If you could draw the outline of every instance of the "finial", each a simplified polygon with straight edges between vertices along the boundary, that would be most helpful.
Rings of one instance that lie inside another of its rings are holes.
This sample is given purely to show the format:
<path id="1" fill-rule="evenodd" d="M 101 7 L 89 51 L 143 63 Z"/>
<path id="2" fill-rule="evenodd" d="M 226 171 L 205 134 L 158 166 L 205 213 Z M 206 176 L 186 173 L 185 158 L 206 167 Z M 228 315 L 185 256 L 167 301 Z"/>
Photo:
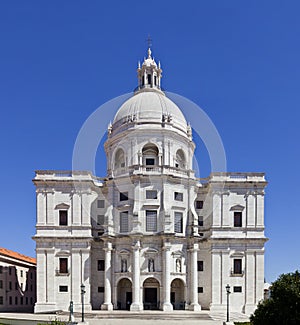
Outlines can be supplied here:
<path id="1" fill-rule="evenodd" d="M 138 67 L 140 70 L 141 66 L 140 61 L 138 61 Z"/>
<path id="2" fill-rule="evenodd" d="M 160 70 L 161 67 L 160 60 L 158 63 L 158 67 Z"/>
<path id="3" fill-rule="evenodd" d="M 148 59 L 151 59 L 151 55 L 152 51 L 151 53 L 152 40 L 150 36 L 150 34 L 148 34 L 147 42 L 148 44 Z"/>

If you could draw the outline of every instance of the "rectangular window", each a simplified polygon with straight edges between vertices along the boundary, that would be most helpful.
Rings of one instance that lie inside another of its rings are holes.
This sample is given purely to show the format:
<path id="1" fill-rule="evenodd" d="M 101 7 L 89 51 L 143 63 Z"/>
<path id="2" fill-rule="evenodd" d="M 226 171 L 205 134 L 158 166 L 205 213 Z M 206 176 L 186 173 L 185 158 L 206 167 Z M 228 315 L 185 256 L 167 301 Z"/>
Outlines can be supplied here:
<path id="1" fill-rule="evenodd" d="M 12 290 L 12 282 L 10 280 L 9 285 L 9 290 Z"/>
<path id="2" fill-rule="evenodd" d="M 3 296 L 0 296 L 0 305 L 3 305 Z"/>
<path id="3" fill-rule="evenodd" d="M 146 190 L 146 199 L 157 199 L 157 190 Z"/>
<path id="4" fill-rule="evenodd" d="M 199 271 L 203 271 L 204 269 L 204 265 L 203 261 L 197 261 L 197 270 Z"/>
<path id="5" fill-rule="evenodd" d="M 198 216 L 198 226 L 201 226 L 202 227 L 204 223 L 203 222 L 203 216 Z"/>
<path id="6" fill-rule="evenodd" d="M 157 230 L 157 211 L 151 210 L 146 210 L 146 231 L 153 232 L 151 231 L 156 232 Z"/>
<path id="7" fill-rule="evenodd" d="M 3 280 L 0 280 L 0 289 L 4 288 L 3 287 Z"/>
<path id="8" fill-rule="evenodd" d="M 182 233 L 183 231 L 183 213 L 181 212 L 175 212 L 174 217 L 175 221 L 174 219 L 174 229 L 175 233 Z"/>
<path id="9" fill-rule="evenodd" d="M 3 272 L 3 266 L 0 266 L 0 274 L 4 273 Z"/>
<path id="10" fill-rule="evenodd" d="M 98 292 L 100 293 L 104 293 L 104 287 L 98 287 Z"/>
<path id="11" fill-rule="evenodd" d="M 12 297 L 10 295 L 9 300 L 9 305 L 12 305 Z M 23 296 L 22 298 L 21 296 L 21 302 L 22 300 Z"/>
<path id="12" fill-rule="evenodd" d="M 68 286 L 59 286 L 59 292 L 68 292 Z"/>
<path id="13" fill-rule="evenodd" d="M 59 273 L 63 274 L 67 274 L 68 272 L 68 259 L 66 258 L 60 258 L 59 261 Z"/>
<path id="14" fill-rule="evenodd" d="M 23 291 L 23 283 L 20 284 L 21 291 Z"/>
<path id="15" fill-rule="evenodd" d="M 203 293 L 203 287 L 198 287 L 198 293 Z"/>
<path id="16" fill-rule="evenodd" d="M 97 267 L 98 271 L 104 271 L 105 269 L 105 261 L 103 260 L 98 260 L 98 264 Z"/>
<path id="17" fill-rule="evenodd" d="M 196 200 L 196 204 L 194 205 L 196 205 L 196 209 L 203 209 L 203 201 L 201 200 Z"/>
<path id="18" fill-rule="evenodd" d="M 18 286 L 18 282 L 15 282 L 15 290 L 18 290 L 19 284 Z"/>
<path id="19" fill-rule="evenodd" d="M 15 305 L 18 305 L 18 297 L 15 297 Z"/>
<path id="20" fill-rule="evenodd" d="M 120 213 L 120 233 L 127 233 L 129 230 L 129 226 L 128 211 L 125 211 Z"/>
<path id="21" fill-rule="evenodd" d="M 242 212 L 234 212 L 234 227 L 242 227 Z"/>
<path id="22" fill-rule="evenodd" d="M 103 200 L 97 200 L 97 208 L 104 208 L 105 206 L 105 201 Z"/>
<path id="23" fill-rule="evenodd" d="M 20 276 L 23 277 L 23 270 L 20 271 Z"/>
<path id="24" fill-rule="evenodd" d="M 104 215 L 97 215 L 97 225 L 104 225 L 104 217 L 105 219 Z"/>
<path id="25" fill-rule="evenodd" d="M 26 305 L 28 305 L 28 297 L 26 297 L 25 301 L 26 299 Z"/>
<path id="26" fill-rule="evenodd" d="M 146 158 L 146 166 L 151 166 L 155 165 L 155 159 L 153 158 Z"/>
<path id="27" fill-rule="evenodd" d="M 183 193 L 179 192 L 174 192 L 174 200 L 179 201 L 183 201 Z"/>
<path id="28" fill-rule="evenodd" d="M 128 199 L 128 192 L 120 192 L 120 201 L 127 201 Z"/>
<path id="29" fill-rule="evenodd" d="M 67 210 L 59 210 L 59 225 L 62 226 L 67 226 L 68 222 L 66 221 L 68 221 L 68 217 Z"/>
<path id="30" fill-rule="evenodd" d="M 242 274 L 242 259 L 234 259 L 233 273 L 236 274 Z"/>
<path id="31" fill-rule="evenodd" d="M 233 292 L 237 293 L 241 293 L 242 291 L 242 287 L 240 286 L 234 286 L 233 291 Z"/>
<path id="32" fill-rule="evenodd" d="M 9 275 L 12 275 L 12 271 L 11 267 L 8 268 L 9 272 Z"/>

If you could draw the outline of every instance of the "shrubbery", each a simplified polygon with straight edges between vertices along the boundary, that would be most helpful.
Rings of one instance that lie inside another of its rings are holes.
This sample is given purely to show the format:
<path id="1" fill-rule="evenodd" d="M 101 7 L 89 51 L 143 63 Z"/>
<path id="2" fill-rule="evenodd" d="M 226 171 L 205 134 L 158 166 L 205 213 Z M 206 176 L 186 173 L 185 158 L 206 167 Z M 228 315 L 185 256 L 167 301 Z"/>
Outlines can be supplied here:
<path id="1" fill-rule="evenodd" d="M 253 315 L 251 315 L 250 320 L 252 325 L 300 325 L 300 274 L 298 270 L 294 273 L 282 274 L 273 284 L 272 282 L 270 299 L 260 302 Z"/>

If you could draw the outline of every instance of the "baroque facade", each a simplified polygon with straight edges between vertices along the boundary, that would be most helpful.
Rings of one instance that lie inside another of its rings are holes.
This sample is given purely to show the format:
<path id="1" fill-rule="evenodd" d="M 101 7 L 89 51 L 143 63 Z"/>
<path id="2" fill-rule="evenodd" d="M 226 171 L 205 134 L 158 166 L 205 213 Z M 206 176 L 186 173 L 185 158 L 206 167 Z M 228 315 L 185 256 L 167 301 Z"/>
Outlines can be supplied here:
<path id="1" fill-rule="evenodd" d="M 162 69 L 152 57 L 151 50 L 148 48 L 148 56 L 138 68 L 138 86 L 133 95 L 120 107 L 108 129 L 105 147 L 107 162 L 107 174 L 105 178 L 99 178 L 86 171 L 37 171 L 33 181 L 36 187 L 37 203 L 36 245 L 37 261 L 37 301 L 34 312 L 43 312 L 68 309 L 71 300 L 74 304 L 74 310 L 81 310 L 81 283 L 85 286 L 85 310 L 97 310 L 127 309 L 132 311 L 159 309 L 166 311 L 181 309 L 196 311 L 203 309 L 222 310 L 226 308 L 226 284 L 231 286 L 231 310 L 249 314 L 254 310 L 264 291 L 264 245 L 266 241 L 264 233 L 264 189 L 267 184 L 263 173 L 213 173 L 206 179 L 196 179 L 192 166 L 195 145 L 192 138 L 192 130 L 179 107 L 166 96 L 161 88 Z"/>

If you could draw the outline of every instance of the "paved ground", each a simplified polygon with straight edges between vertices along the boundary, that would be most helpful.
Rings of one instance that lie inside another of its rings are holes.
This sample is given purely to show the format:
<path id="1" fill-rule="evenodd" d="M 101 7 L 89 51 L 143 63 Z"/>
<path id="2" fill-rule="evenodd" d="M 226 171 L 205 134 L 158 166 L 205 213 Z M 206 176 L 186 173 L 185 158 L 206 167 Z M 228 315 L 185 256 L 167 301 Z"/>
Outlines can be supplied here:
<path id="1" fill-rule="evenodd" d="M 185 324 L 190 325 L 222 325 L 226 317 L 224 313 L 212 314 L 207 311 L 196 312 L 182 311 L 174 311 L 170 313 L 167 313 L 159 311 L 143 311 L 139 312 L 115 311 L 111 312 L 103 311 L 99 312 L 90 312 L 85 315 L 85 319 L 89 325 L 103 324 L 104 325 L 155 325 L 161 325 L 165 324 L 172 325 L 181 325 Z M 69 319 L 67 314 L 54 315 L 52 314 L 26 314 L 4 313 L 0 313 L 0 323 L 15 325 L 34 325 L 40 322 L 48 322 L 55 319 L 66 321 Z M 248 319 L 245 315 L 236 313 L 231 313 L 231 320 L 247 321 Z M 81 321 L 81 315 L 76 313 L 75 316 L 75 320 L 79 322 Z"/>

